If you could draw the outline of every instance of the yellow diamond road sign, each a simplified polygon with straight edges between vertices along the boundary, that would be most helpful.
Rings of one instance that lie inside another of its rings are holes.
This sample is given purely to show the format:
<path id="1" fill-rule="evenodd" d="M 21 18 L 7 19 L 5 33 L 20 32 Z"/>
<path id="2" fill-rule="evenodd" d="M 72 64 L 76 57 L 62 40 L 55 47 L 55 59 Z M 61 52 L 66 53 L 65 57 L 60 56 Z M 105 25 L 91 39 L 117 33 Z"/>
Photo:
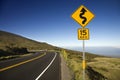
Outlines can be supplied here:
<path id="1" fill-rule="evenodd" d="M 83 28 L 94 18 L 94 14 L 85 7 L 86 6 L 81 5 L 72 15 L 72 18 L 80 24 Z"/>
<path id="2" fill-rule="evenodd" d="M 89 40 L 89 29 L 87 28 L 79 28 L 78 31 L 78 40 Z"/>

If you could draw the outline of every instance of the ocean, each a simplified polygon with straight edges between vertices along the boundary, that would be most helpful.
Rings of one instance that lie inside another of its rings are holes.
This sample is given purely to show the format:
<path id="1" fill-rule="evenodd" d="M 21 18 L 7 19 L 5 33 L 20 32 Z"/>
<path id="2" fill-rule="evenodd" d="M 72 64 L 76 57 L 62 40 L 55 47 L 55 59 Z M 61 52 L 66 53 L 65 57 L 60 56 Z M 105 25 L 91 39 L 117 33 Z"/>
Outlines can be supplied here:
<path id="1" fill-rule="evenodd" d="M 85 47 L 85 52 L 87 52 L 100 55 L 111 57 L 115 57 L 120 58 L 120 48 L 108 47 Z M 65 48 L 73 50 L 82 51 L 82 47 L 65 47 Z"/>

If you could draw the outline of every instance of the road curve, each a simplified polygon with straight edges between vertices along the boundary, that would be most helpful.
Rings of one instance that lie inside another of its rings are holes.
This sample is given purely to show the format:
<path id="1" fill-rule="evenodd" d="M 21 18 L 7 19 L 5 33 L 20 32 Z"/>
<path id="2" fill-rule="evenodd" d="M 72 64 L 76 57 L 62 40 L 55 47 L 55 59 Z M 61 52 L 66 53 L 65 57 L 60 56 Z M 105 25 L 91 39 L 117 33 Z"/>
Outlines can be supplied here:
<path id="1" fill-rule="evenodd" d="M 40 56 L 44 54 L 39 53 L 29 56 L 21 58 L 9 60 L 0 62 L 0 80 L 59 80 L 61 79 L 60 66 L 60 58 L 59 53 L 50 52 L 45 55 L 43 56 Z M 2 71 L 2 69 L 6 68 L 7 67 L 11 67 L 9 66 L 13 66 L 15 67 L 12 67 L 8 69 Z M 18 64 L 20 64 L 16 66 L 13 65 L 15 65 Z"/>

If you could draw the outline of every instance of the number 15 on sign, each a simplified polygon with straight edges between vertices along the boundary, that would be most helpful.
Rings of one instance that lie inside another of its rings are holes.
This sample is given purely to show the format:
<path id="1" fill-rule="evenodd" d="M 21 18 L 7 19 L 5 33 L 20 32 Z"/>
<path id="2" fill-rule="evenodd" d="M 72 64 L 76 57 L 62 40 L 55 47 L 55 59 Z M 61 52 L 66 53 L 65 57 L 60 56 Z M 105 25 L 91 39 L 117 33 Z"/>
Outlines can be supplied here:
<path id="1" fill-rule="evenodd" d="M 78 40 L 89 40 L 89 29 L 87 28 L 79 28 L 78 31 Z"/>

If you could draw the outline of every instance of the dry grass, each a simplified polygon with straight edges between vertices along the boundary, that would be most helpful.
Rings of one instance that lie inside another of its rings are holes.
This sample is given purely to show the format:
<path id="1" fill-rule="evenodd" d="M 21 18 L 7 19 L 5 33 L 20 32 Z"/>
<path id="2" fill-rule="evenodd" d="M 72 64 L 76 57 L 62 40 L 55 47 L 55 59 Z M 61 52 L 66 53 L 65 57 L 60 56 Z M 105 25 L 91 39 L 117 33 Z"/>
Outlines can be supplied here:
<path id="1" fill-rule="evenodd" d="M 100 57 L 96 58 L 95 57 L 94 62 L 89 62 L 88 65 L 92 67 L 92 68 L 106 77 L 110 80 L 119 80 L 120 78 L 119 73 L 120 75 L 120 58 L 98 58 Z"/>
<path id="2" fill-rule="evenodd" d="M 87 53 L 86 55 L 87 65 L 92 67 L 93 70 L 99 73 L 105 77 L 109 80 L 120 80 L 120 75 L 119 77 L 120 71 L 120 58 L 110 58 L 102 56 L 95 55 Z M 61 52 L 66 60 L 69 67 L 73 72 L 74 74 L 74 80 L 82 80 L 82 56 L 81 52 L 66 50 L 67 51 L 63 51 Z M 89 76 L 86 76 L 86 80 L 91 80 L 87 77 Z M 93 75 L 95 75 L 94 73 Z"/>

